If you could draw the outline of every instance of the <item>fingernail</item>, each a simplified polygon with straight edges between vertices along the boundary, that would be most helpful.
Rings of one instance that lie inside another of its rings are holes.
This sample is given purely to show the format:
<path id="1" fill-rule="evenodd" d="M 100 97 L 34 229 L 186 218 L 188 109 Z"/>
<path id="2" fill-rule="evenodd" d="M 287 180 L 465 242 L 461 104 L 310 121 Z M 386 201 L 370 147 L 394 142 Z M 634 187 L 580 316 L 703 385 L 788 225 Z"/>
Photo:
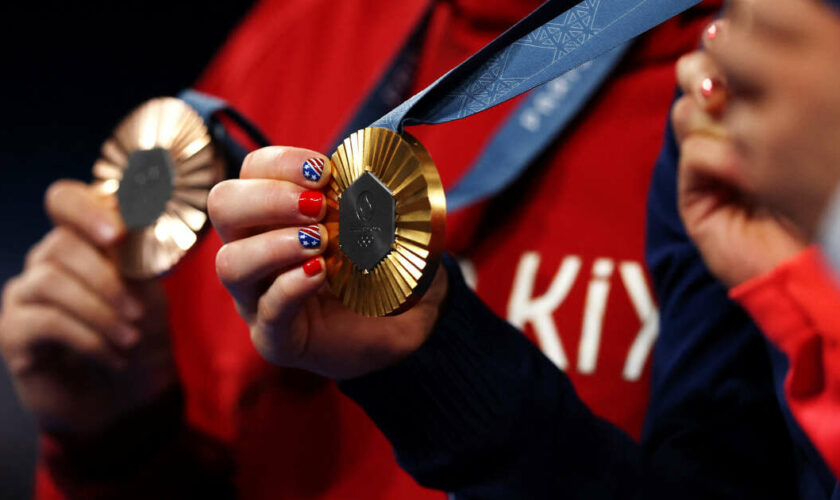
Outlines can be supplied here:
<path id="1" fill-rule="evenodd" d="M 321 158 L 314 157 L 308 159 L 303 163 L 302 172 L 304 178 L 312 182 L 318 182 L 322 177 L 325 161 Z"/>
<path id="2" fill-rule="evenodd" d="M 320 230 L 318 225 L 312 225 L 299 229 L 298 238 L 301 245 L 307 249 L 314 249 L 319 248 L 321 243 Z"/>
<path id="3" fill-rule="evenodd" d="M 707 41 L 711 41 L 715 39 L 720 33 L 719 23 L 713 22 L 707 29 L 705 33 L 705 37 Z"/>
<path id="4" fill-rule="evenodd" d="M 720 37 L 723 31 L 719 22 L 715 21 L 703 32 L 703 43 L 709 43 Z"/>
<path id="5" fill-rule="evenodd" d="M 721 86 L 721 82 L 719 80 L 712 78 L 706 78 L 701 82 L 700 91 L 701 95 L 706 99 L 709 99 L 713 94 L 719 90 Z"/>
<path id="6" fill-rule="evenodd" d="M 112 225 L 105 222 L 101 222 L 97 225 L 96 230 L 103 243 L 109 243 L 113 241 L 117 236 L 117 232 L 116 228 Z"/>
<path id="7" fill-rule="evenodd" d="M 142 305 L 135 299 L 131 297 L 125 296 L 121 301 L 121 311 L 124 317 L 132 321 L 138 320 L 143 314 L 144 310 Z"/>
<path id="8" fill-rule="evenodd" d="M 127 324 L 119 324 L 115 332 L 116 342 L 123 347 L 130 347 L 134 345 L 139 341 L 140 333 L 135 327 Z"/>
<path id="9" fill-rule="evenodd" d="M 301 194 L 299 198 L 299 209 L 302 214 L 311 217 L 317 217 L 320 215 L 324 199 L 323 194 L 316 191 L 306 191 Z"/>
<path id="10" fill-rule="evenodd" d="M 303 269 L 306 275 L 310 277 L 314 277 L 320 274 L 323 268 L 322 261 L 320 257 L 316 257 L 309 260 L 303 265 Z"/>

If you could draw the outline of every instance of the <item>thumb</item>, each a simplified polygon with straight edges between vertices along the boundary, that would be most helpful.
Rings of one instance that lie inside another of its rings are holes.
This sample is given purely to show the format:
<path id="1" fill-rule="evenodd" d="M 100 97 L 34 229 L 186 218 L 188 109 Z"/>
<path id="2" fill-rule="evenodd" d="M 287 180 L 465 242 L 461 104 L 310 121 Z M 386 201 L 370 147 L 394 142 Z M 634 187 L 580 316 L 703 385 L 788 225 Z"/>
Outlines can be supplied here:
<path id="1" fill-rule="evenodd" d="M 59 180 L 51 185 L 48 189 L 45 196 L 45 207 L 48 214 L 55 225 L 69 227 L 101 248 L 109 247 L 113 245 L 125 235 L 126 229 L 114 203 L 100 194 L 92 187 L 79 181 L 69 180 Z"/>
<path id="2" fill-rule="evenodd" d="M 749 189 L 747 180 L 741 165 L 743 161 L 731 141 L 710 134 L 694 133 L 684 140 L 681 148 L 680 175 L 687 183 L 686 188 L 694 190 L 700 189 L 705 190 L 709 188 L 726 189 L 740 193 L 747 193 Z"/>

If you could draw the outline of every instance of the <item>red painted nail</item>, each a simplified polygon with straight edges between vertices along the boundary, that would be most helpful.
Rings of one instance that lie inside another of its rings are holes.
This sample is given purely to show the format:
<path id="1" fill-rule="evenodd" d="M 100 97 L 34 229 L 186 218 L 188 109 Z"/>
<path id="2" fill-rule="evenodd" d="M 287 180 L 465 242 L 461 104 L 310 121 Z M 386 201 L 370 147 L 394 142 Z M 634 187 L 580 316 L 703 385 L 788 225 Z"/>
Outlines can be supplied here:
<path id="1" fill-rule="evenodd" d="M 714 40 L 718 36 L 720 32 L 719 28 L 718 23 L 714 22 L 707 29 L 705 34 L 708 41 Z"/>
<path id="2" fill-rule="evenodd" d="M 707 99 L 711 97 L 720 87 L 721 83 L 717 80 L 712 78 L 705 78 L 701 83 L 700 91 L 702 96 Z"/>
<path id="3" fill-rule="evenodd" d="M 306 275 L 310 277 L 314 277 L 321 273 L 323 267 L 321 258 L 316 257 L 309 260 L 303 265 L 303 269 Z"/>
<path id="4" fill-rule="evenodd" d="M 324 200 L 324 197 L 322 193 L 315 191 L 307 191 L 302 193 L 299 198 L 299 209 L 302 214 L 311 217 L 317 217 L 320 215 Z"/>

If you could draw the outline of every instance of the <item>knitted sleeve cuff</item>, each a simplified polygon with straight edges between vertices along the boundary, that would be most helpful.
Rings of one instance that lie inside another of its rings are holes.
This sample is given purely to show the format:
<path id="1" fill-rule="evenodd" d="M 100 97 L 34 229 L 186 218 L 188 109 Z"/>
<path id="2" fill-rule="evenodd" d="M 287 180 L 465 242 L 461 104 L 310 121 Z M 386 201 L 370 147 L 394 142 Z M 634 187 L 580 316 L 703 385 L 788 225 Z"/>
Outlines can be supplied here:
<path id="1" fill-rule="evenodd" d="M 398 364 L 358 378 L 340 382 L 340 388 L 366 411 L 393 445 L 399 463 L 424 485 L 451 490 L 454 481 L 468 482 L 473 475 L 520 469 L 523 461 L 537 460 L 549 453 L 558 467 L 566 449 L 577 448 L 593 428 L 591 414 L 578 399 L 568 379 L 520 332 L 490 311 L 466 285 L 454 260 L 447 256 L 443 262 L 449 274 L 449 296 L 436 329 L 420 348 Z M 568 427 L 563 431 L 558 415 Z"/>

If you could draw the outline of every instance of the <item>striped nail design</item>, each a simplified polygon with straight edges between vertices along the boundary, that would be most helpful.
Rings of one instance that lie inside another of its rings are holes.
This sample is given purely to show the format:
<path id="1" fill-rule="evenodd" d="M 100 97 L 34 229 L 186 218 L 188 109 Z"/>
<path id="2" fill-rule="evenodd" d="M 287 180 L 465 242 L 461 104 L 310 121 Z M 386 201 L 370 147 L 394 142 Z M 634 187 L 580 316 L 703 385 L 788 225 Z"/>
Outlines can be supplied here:
<path id="1" fill-rule="evenodd" d="M 320 181 L 325 163 L 324 159 L 312 157 L 306 160 L 303 165 L 302 170 L 303 176 L 308 180 L 315 182 Z"/>
<path id="2" fill-rule="evenodd" d="M 310 225 L 299 230 L 298 236 L 300 243 L 304 248 L 309 249 L 319 248 L 321 243 L 319 225 Z"/>

